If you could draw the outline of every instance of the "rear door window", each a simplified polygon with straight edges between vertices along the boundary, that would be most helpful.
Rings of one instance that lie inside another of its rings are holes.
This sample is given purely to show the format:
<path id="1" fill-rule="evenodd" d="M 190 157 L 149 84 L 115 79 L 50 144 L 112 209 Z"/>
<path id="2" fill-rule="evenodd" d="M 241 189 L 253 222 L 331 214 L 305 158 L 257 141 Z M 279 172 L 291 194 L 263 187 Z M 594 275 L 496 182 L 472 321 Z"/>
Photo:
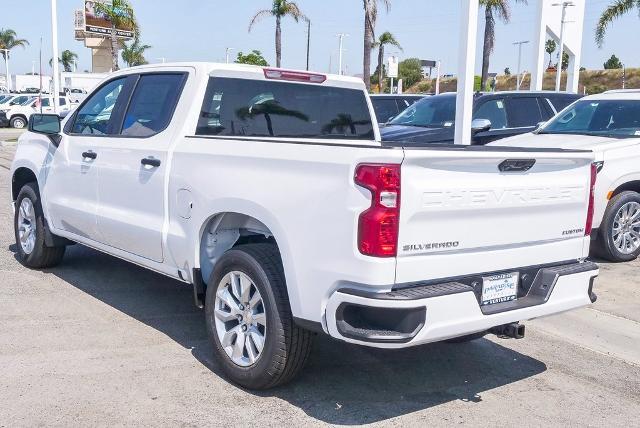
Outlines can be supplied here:
<path id="1" fill-rule="evenodd" d="M 508 100 L 508 116 L 509 128 L 533 127 L 544 120 L 541 111 L 537 97 L 513 97 Z"/>
<path id="2" fill-rule="evenodd" d="M 360 139 L 374 139 L 373 125 L 364 92 L 360 90 L 329 87 L 320 85 L 270 81 L 212 77 L 209 81 L 196 131 L 196 135 L 303 138 Z"/>
<path id="3" fill-rule="evenodd" d="M 155 74 L 141 75 L 135 89 L 124 119 L 122 130 L 122 135 L 132 137 L 148 137 L 163 131 L 168 125 L 172 117 L 182 90 L 185 74 Z"/>

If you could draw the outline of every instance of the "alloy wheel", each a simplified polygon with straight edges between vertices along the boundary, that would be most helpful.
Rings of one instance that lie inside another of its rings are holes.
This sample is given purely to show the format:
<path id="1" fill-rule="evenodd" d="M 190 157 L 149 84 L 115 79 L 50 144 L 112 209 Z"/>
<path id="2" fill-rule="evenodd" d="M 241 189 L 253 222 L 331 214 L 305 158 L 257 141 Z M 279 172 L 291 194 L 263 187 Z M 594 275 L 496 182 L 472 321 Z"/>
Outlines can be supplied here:
<path id="1" fill-rule="evenodd" d="M 266 314 L 263 300 L 253 280 L 246 274 L 233 270 L 223 277 L 217 288 L 214 308 L 216 333 L 221 344 L 228 357 L 238 366 L 247 367 L 254 365 L 260 357 L 265 344 L 266 330 Z"/>
<path id="2" fill-rule="evenodd" d="M 24 198 L 20 205 L 18 213 L 18 234 L 21 247 L 25 254 L 31 254 L 35 248 L 36 236 L 36 227 L 37 227 L 35 211 L 32 201 L 28 198 Z"/>
<path id="3" fill-rule="evenodd" d="M 614 245 L 619 252 L 626 255 L 634 253 L 640 246 L 640 203 L 636 202 L 630 202 L 625 204 L 619 209 L 614 218 L 612 229 L 612 238 Z"/>

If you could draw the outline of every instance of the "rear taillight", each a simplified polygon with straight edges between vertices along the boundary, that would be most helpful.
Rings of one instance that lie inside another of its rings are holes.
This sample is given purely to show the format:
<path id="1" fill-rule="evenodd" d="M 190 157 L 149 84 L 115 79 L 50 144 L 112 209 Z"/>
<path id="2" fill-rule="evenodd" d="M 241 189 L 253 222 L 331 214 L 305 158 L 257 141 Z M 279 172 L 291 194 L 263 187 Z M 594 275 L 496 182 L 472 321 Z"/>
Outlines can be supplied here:
<path id="1" fill-rule="evenodd" d="M 355 179 L 356 184 L 369 190 L 372 196 L 371 206 L 360 215 L 358 230 L 358 246 L 361 253 L 368 256 L 379 257 L 395 257 L 397 253 L 400 206 L 400 190 L 401 186 L 400 175 L 400 164 L 361 164 L 356 168 Z"/>
<path id="2" fill-rule="evenodd" d="M 590 236 L 592 229 L 595 205 L 595 188 L 597 179 L 598 167 L 595 163 L 592 163 L 591 166 L 590 191 L 588 208 L 587 217 L 585 228 L 585 236 Z"/>

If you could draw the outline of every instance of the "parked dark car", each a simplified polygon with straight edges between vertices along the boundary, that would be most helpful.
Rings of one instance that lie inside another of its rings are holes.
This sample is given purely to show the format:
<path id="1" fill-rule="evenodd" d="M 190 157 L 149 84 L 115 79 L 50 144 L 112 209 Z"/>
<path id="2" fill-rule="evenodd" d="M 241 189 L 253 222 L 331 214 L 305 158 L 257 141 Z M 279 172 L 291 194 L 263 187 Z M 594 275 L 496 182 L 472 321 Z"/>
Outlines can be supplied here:
<path id="1" fill-rule="evenodd" d="M 0 112 L 0 127 L 8 127 L 10 123 L 7 117 L 5 112 L 1 111 Z"/>
<path id="2" fill-rule="evenodd" d="M 546 121 L 582 96 L 574 94 L 550 92 L 522 92 L 513 92 L 478 93 L 474 97 L 474 126 L 473 145 L 483 145 L 496 140 L 533 131 L 537 128 L 539 123 Z M 423 99 L 414 104 L 381 128 L 382 140 L 392 142 L 400 141 L 418 144 L 443 143 L 453 143 L 456 107 L 456 93 L 447 93 Z"/>
<path id="3" fill-rule="evenodd" d="M 392 95 L 379 94 L 375 95 L 371 95 L 371 98 L 378 122 L 382 125 L 397 116 L 407 108 L 427 96 L 428 95 L 418 95 L 406 94 Z"/>

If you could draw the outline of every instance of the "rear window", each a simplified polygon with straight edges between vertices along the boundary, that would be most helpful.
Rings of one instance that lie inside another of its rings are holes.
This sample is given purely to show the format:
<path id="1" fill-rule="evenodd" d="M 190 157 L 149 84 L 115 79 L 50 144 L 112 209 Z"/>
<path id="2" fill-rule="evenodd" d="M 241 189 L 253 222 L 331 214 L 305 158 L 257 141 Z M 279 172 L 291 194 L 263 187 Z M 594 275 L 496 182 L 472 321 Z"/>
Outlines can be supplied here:
<path id="1" fill-rule="evenodd" d="M 359 90 L 328 87 L 316 85 L 228 78 L 210 78 L 198 123 L 196 134 L 203 135 L 300 138 L 366 139 L 374 139 L 373 125 L 364 92 Z"/>

